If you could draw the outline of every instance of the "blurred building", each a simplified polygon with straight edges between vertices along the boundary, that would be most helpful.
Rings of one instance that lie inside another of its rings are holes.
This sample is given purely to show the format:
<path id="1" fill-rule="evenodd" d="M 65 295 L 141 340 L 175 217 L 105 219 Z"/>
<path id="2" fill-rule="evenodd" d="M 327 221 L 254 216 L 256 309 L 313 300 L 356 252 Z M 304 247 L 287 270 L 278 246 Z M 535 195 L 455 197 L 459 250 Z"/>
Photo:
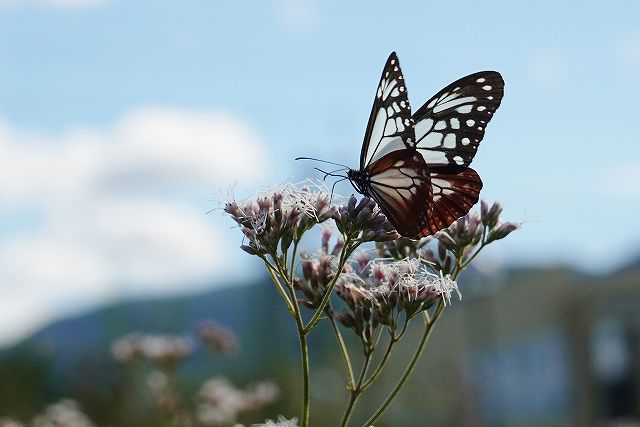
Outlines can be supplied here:
<path id="1" fill-rule="evenodd" d="M 441 367 L 453 366 L 444 360 L 454 357 L 456 373 L 449 372 L 450 378 L 457 379 L 463 415 L 453 415 L 466 425 L 580 425 L 639 425 L 640 411 L 640 269 L 631 268 L 609 276 L 589 277 L 564 269 L 519 271 L 489 283 L 486 278 L 470 280 L 464 303 L 455 306 L 440 325 L 437 340 L 445 341 L 448 348 L 439 348 L 435 357 Z"/>

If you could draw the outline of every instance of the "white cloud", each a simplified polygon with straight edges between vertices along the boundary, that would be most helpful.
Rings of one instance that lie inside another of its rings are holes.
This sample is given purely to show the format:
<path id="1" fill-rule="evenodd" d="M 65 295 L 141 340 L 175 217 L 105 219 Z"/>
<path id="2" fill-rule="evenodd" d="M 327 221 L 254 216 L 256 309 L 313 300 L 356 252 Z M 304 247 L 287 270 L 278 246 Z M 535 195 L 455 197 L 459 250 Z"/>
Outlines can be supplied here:
<path id="1" fill-rule="evenodd" d="M 617 42 L 614 49 L 617 57 L 621 63 L 634 69 L 640 67 L 640 32 L 636 31 L 637 32 L 629 32 L 623 35 Z"/>
<path id="2" fill-rule="evenodd" d="M 296 35 L 304 34 L 312 31 L 318 25 L 320 16 L 319 5 L 317 0 L 276 0 L 276 5 L 275 3 L 277 18 L 286 30 Z"/>
<path id="3" fill-rule="evenodd" d="M 82 9 L 102 6 L 106 4 L 108 0 L 0 0 L 0 7 L 5 6 L 10 6 L 14 7 L 23 6 L 38 6 L 55 8 L 60 9 Z"/>
<path id="4" fill-rule="evenodd" d="M 261 178 L 268 164 L 263 143 L 247 123 L 229 114 L 159 108 L 145 108 L 128 113 L 108 129 L 76 128 L 56 136 L 37 134 L 18 129 L 0 120 L 0 213 L 8 216 L 26 213 L 29 220 L 18 229 L 7 229 L 0 239 L 0 326 L 0 342 L 20 336 L 65 309 L 81 309 L 109 298 L 135 294 L 181 291 L 210 279 L 216 274 L 233 274 L 230 268 L 240 251 L 227 249 L 238 245 L 240 236 L 229 231 L 230 222 L 218 215 L 205 215 L 204 201 L 220 188 Z"/>
<path id="5" fill-rule="evenodd" d="M 565 52 L 558 49 L 544 49 L 531 53 L 527 61 L 527 64 L 531 79 L 538 85 L 544 88 L 551 88 L 556 87 L 563 83 L 567 78 L 569 74 L 569 63 Z"/>

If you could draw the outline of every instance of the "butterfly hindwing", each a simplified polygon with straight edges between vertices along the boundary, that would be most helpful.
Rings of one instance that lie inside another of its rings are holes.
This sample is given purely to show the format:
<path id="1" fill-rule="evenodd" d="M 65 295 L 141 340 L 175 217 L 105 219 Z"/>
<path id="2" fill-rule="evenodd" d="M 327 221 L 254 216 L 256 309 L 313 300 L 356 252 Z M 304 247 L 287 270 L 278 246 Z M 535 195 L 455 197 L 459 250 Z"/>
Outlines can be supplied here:
<path id="1" fill-rule="evenodd" d="M 426 208 L 432 198 L 431 189 L 427 167 L 419 153 L 412 149 L 404 149 L 391 152 L 372 164 L 370 170 L 370 178 L 367 189 L 370 196 L 373 197 L 385 215 L 395 226 L 398 232 L 403 236 L 414 237 L 428 224 L 428 212 Z"/>
<path id="2" fill-rule="evenodd" d="M 472 168 L 464 167 L 448 167 L 432 170 L 430 174 L 430 181 L 432 188 L 432 199 L 427 208 L 428 223 L 419 234 L 418 237 L 425 237 L 447 227 L 460 217 L 466 215 L 473 205 L 477 203 L 482 186 L 482 182 L 479 176 Z"/>
<path id="3" fill-rule="evenodd" d="M 424 104 L 413 116 L 415 124 L 415 146 L 421 153 L 429 166 L 469 166 L 484 135 L 485 129 L 502 100 L 504 89 L 504 82 L 500 74 L 494 71 L 483 71 L 466 76 L 445 87 Z"/>
<path id="4" fill-rule="evenodd" d="M 364 139 L 360 159 L 360 171 L 364 169 L 387 154 L 393 151 L 406 149 L 414 138 L 412 117 L 405 84 L 396 53 L 394 51 L 389 57 L 383 71 L 377 90 Z"/>

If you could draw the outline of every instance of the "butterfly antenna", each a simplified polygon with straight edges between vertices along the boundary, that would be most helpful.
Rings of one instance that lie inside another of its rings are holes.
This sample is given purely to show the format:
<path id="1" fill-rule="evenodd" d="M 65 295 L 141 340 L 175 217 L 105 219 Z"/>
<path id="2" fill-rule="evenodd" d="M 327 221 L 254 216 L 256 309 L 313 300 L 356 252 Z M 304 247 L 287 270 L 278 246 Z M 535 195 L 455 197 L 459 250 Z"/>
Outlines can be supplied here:
<path id="1" fill-rule="evenodd" d="M 349 178 L 345 177 L 344 178 L 337 180 L 333 183 L 330 196 L 330 200 L 332 200 L 333 195 L 336 184 L 343 181 L 348 179 Z"/>
<path id="2" fill-rule="evenodd" d="M 294 159 L 297 160 L 310 160 L 331 164 L 345 168 L 349 169 L 349 167 L 345 165 L 337 163 L 319 159 L 308 157 L 298 157 Z"/>
<path id="3" fill-rule="evenodd" d="M 328 176 L 341 178 L 345 179 L 348 177 L 341 175 L 334 173 L 340 170 L 329 172 L 327 172 L 318 168 L 313 168 L 324 174 L 323 181 L 325 181 Z"/>

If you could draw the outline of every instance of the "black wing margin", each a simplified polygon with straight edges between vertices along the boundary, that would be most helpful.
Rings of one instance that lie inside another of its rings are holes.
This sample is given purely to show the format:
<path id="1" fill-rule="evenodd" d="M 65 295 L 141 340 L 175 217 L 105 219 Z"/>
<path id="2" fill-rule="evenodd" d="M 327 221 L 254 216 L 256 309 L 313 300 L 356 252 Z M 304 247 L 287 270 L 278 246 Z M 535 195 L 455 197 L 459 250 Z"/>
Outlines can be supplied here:
<path id="1" fill-rule="evenodd" d="M 370 165 L 392 151 L 410 148 L 414 138 L 411 110 L 404 80 L 396 53 L 392 52 L 385 65 L 377 90 L 367 127 L 362 147 L 360 159 L 360 170 L 362 171 Z"/>
<path id="2" fill-rule="evenodd" d="M 452 83 L 440 91 L 424 104 L 413 116 L 415 124 L 415 145 L 429 166 L 469 166 L 483 137 L 487 125 L 500 104 L 504 93 L 504 82 L 500 74 L 494 71 L 482 71 L 462 78 Z"/>

